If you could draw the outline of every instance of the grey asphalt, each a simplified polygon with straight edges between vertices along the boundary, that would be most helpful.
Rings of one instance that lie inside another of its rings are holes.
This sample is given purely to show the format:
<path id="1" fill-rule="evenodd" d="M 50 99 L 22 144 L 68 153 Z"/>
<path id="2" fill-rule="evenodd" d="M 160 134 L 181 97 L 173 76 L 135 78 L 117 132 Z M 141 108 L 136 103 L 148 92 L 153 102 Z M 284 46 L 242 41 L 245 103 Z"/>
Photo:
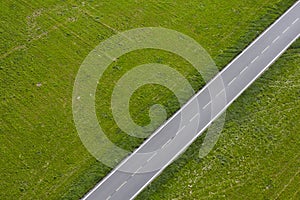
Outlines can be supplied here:
<path id="1" fill-rule="evenodd" d="M 184 106 L 149 138 L 133 153 L 128 157 L 117 167 L 90 191 L 83 199 L 90 200 L 121 200 L 132 199 L 156 177 L 161 173 L 163 169 L 167 166 L 195 140 L 220 114 L 270 66 L 300 35 L 300 1 L 298 1 L 284 14 L 253 42 L 237 57 L 229 64 Z"/>

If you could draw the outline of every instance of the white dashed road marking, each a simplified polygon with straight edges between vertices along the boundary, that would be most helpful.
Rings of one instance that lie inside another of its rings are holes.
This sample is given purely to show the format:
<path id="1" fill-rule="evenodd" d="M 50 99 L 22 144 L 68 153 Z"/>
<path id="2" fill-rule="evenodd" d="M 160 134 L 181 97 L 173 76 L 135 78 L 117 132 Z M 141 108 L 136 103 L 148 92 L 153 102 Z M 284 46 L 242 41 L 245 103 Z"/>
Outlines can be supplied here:
<path id="1" fill-rule="evenodd" d="M 178 132 L 177 130 L 176 136 L 185 128 L 185 124 Z"/>
<path id="2" fill-rule="evenodd" d="M 162 149 L 171 142 L 172 139 L 170 139 L 160 148 Z"/>
<path id="3" fill-rule="evenodd" d="M 133 175 L 137 173 L 141 168 L 142 170 L 142 166 L 140 166 L 133 174 Z"/>
<path id="4" fill-rule="evenodd" d="M 294 25 L 299 19 L 298 17 L 292 24 Z"/>
<path id="5" fill-rule="evenodd" d="M 228 87 L 229 86 L 235 81 L 237 77 L 235 77 L 228 83 Z"/>
<path id="6" fill-rule="evenodd" d="M 194 120 L 195 118 L 199 116 L 199 113 L 198 113 L 195 115 L 189 120 L 190 122 Z"/>
<path id="7" fill-rule="evenodd" d="M 209 101 L 203 108 L 203 110 L 207 108 L 206 107 L 210 104 L 211 104 L 211 101 Z"/>
<path id="8" fill-rule="evenodd" d="M 287 27 L 282 33 L 284 34 L 285 33 L 289 30 L 290 27 Z"/>
<path id="9" fill-rule="evenodd" d="M 247 65 L 240 73 L 240 75 L 246 71 L 248 67 Z"/>
<path id="10" fill-rule="evenodd" d="M 281 36 L 277 36 L 272 42 L 273 43 L 275 43 L 280 37 Z"/>
<path id="11" fill-rule="evenodd" d="M 116 190 L 117 191 L 121 189 L 127 182 L 128 181 L 124 181 Z"/>
<path id="12" fill-rule="evenodd" d="M 271 46 L 267 46 L 261 53 L 262 54 L 266 52 L 270 47 Z"/>
<path id="13" fill-rule="evenodd" d="M 251 63 L 252 64 L 260 57 L 258 56 L 252 60 Z"/>
<path id="14" fill-rule="evenodd" d="M 156 152 L 146 161 L 148 162 L 158 153 Z"/>
<path id="15" fill-rule="evenodd" d="M 216 96 L 217 98 L 223 91 L 224 93 L 224 89 L 220 91 Z"/>

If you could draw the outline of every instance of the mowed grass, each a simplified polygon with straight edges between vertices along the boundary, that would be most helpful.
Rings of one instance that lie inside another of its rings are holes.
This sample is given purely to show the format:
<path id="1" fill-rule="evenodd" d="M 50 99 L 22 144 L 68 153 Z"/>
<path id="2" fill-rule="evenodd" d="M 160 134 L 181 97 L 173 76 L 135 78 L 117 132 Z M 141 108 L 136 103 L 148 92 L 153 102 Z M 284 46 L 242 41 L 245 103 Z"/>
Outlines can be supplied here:
<path id="1" fill-rule="evenodd" d="M 1 85 L 0 89 L 1 101 L 0 142 L 0 199 L 78 199 L 108 173 L 110 169 L 93 158 L 83 146 L 78 136 L 73 122 L 71 105 L 73 84 L 80 65 L 88 53 L 103 40 L 119 32 L 133 28 L 151 26 L 161 26 L 179 31 L 190 36 L 200 43 L 212 55 L 220 69 L 226 64 L 265 28 L 295 1 L 256 0 L 252 1 L 217 1 L 205 0 L 200 2 L 192 1 L 161 2 L 157 1 L 108 1 L 104 2 L 90 1 L 2 1 L 0 8 L 0 71 Z M 241 192 L 256 194 L 259 190 L 250 190 L 245 183 L 254 186 L 263 185 L 262 181 L 268 182 L 270 188 L 278 193 L 283 189 L 283 194 L 289 190 L 296 190 L 299 178 L 297 161 L 299 153 L 292 154 L 297 141 L 296 134 L 299 129 L 297 109 L 293 109 L 293 93 L 299 85 L 298 58 L 289 59 L 288 55 L 283 62 L 290 68 L 280 66 L 271 70 L 286 70 L 266 74 L 276 85 L 267 79 L 261 85 L 253 86 L 256 90 L 252 89 L 230 108 L 227 125 L 215 151 L 202 161 L 197 162 L 197 142 L 188 150 L 186 154 L 149 188 L 140 196 L 150 198 L 149 193 L 154 198 L 184 198 L 184 194 L 198 199 L 197 195 L 210 193 L 212 189 L 224 190 L 226 194 L 235 194 L 236 190 L 229 190 L 227 186 L 240 177 L 245 179 L 239 180 Z M 120 77 L 134 66 L 151 62 L 167 64 L 181 72 L 191 83 L 196 91 L 204 84 L 201 78 L 187 62 L 176 56 L 166 52 L 151 50 L 144 50 L 124 55 L 108 69 L 98 87 L 97 112 L 99 120 L 110 139 L 121 147 L 132 150 L 140 144 L 143 140 L 130 137 L 117 128 L 110 112 L 110 97 L 114 84 Z M 148 109 L 154 102 L 166 105 L 169 117 L 180 106 L 171 92 L 162 87 L 146 85 L 133 95 L 131 114 L 140 125 L 148 123 Z M 193 181 L 195 177 L 211 185 L 205 189 L 198 189 L 191 193 L 183 188 L 198 186 L 189 182 L 190 187 L 183 181 Z M 260 118 L 248 119 L 251 113 L 261 105 L 259 101 L 263 102 L 274 109 L 274 114 L 264 111 L 264 106 L 260 111 Z M 238 163 L 227 180 L 224 175 L 229 171 L 229 163 L 244 162 L 245 167 L 238 168 Z M 288 170 L 279 174 L 284 180 L 273 181 L 274 171 L 283 167 L 284 162 Z M 276 114 L 274 107 L 263 98 L 268 98 L 282 108 L 288 109 L 281 115 Z M 258 162 L 267 167 L 272 169 L 264 171 L 263 176 L 259 173 L 246 173 L 255 170 Z M 269 131 L 274 121 L 267 123 L 267 119 L 278 121 L 276 132 Z M 198 173 L 207 173 L 206 180 L 201 178 L 190 169 L 199 169 Z M 271 92 L 263 93 L 266 89 L 283 92 L 273 96 Z M 230 128 L 245 130 L 231 135 Z M 263 138 L 274 133 L 272 142 Z M 271 147 L 266 153 L 263 149 L 265 143 Z M 291 54 L 299 54 L 299 49 L 295 48 Z M 238 153 L 236 161 L 230 158 Z M 276 159 L 280 159 L 279 163 L 271 162 Z M 282 155 L 274 149 L 280 149 Z M 283 80 L 288 80 L 284 87 Z M 282 188 L 290 181 L 288 187 Z M 169 187 L 176 191 L 173 194 Z M 252 135 L 251 141 L 246 139 Z M 227 150 L 231 146 L 236 149 Z M 178 181 L 172 186 L 174 179 Z M 223 176 L 225 181 L 220 184 Z M 218 188 L 213 187 L 219 182 Z M 261 96 L 257 96 L 257 89 Z M 176 168 L 183 167 L 181 171 Z"/>

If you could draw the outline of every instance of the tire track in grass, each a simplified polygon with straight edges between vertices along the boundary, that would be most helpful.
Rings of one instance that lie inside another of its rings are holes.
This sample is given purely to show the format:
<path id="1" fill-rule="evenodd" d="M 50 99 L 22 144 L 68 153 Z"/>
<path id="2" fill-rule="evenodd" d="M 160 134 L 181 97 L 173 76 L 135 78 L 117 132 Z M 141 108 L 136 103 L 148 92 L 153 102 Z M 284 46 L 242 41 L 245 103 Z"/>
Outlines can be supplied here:
<path id="1" fill-rule="evenodd" d="M 0 54 L 0 58 L 1 60 L 5 58 L 16 51 L 21 50 L 26 48 L 26 45 L 18 45 L 20 46 L 16 46 L 10 49 L 10 50 L 5 53 L 1 55 Z"/>
<path id="2" fill-rule="evenodd" d="M 277 196 L 274 197 L 274 199 L 278 199 L 280 196 L 287 188 L 294 180 L 297 175 L 299 174 L 300 170 L 299 170 L 293 175 L 295 176 L 292 176 L 289 180 L 287 184 L 285 184 L 281 191 L 275 195 Z"/>
<path id="3" fill-rule="evenodd" d="M 47 19 L 52 19 L 53 22 L 57 22 L 51 28 L 40 34 L 34 37 L 25 44 L 19 45 L 12 48 L 4 54 L 0 55 L 0 59 L 4 59 L 5 58 L 11 54 L 19 50 L 26 49 L 28 44 L 30 44 L 34 42 L 35 41 L 37 41 L 46 36 L 50 33 L 56 30 L 61 30 L 58 28 L 63 27 L 70 32 L 76 37 L 90 47 L 91 47 L 95 46 L 91 44 L 88 40 L 84 39 L 69 28 L 67 26 L 68 23 L 73 23 L 69 21 L 71 20 L 65 20 L 65 22 L 59 22 L 47 12 L 42 13 L 46 15 L 50 18 Z M 97 21 L 87 12 L 82 9 L 79 10 L 83 12 L 82 14 L 86 14 L 87 15 L 95 22 L 99 23 L 108 29 L 114 32 L 114 33 L 118 33 L 118 31 L 117 30 L 102 22 Z M 29 7 L 29 8 L 34 9 L 29 3 L 24 0 L 21 1 Z M 85 30 L 83 31 L 87 33 Z"/>
<path id="4" fill-rule="evenodd" d="M 119 31 L 118 31 L 107 24 L 102 22 L 98 20 L 95 20 L 89 12 L 83 9 L 82 9 L 80 5 L 76 4 L 78 7 L 79 13 L 85 15 L 86 15 L 92 19 L 92 21 L 93 21 L 100 24 L 105 28 L 108 30 L 112 31 L 114 33 L 119 33 Z M 82 41 L 88 45 L 90 47 L 94 47 L 94 45 L 90 43 L 88 39 L 85 39 L 80 36 L 73 31 L 65 25 L 63 25 L 64 28 L 69 31 Z M 51 15 L 49 13 L 45 13 L 47 16 L 55 22 L 61 23 Z M 24 2 L 29 6 L 31 5 L 25 0 L 21 0 Z M 66 4 L 71 7 L 73 6 L 70 4 Z M 84 32 L 87 33 L 86 29 L 84 29 Z M 40 5 L 39 3 L 38 5 Z"/>
<path id="5" fill-rule="evenodd" d="M 300 192 L 300 185 L 298 190 L 296 190 L 296 192 L 293 194 L 292 199 L 296 199 L 297 196 L 299 197 L 300 196 L 300 193 L 299 193 Z M 299 193 L 299 194 L 298 193 Z M 298 194 L 298 195 L 297 194 Z"/>

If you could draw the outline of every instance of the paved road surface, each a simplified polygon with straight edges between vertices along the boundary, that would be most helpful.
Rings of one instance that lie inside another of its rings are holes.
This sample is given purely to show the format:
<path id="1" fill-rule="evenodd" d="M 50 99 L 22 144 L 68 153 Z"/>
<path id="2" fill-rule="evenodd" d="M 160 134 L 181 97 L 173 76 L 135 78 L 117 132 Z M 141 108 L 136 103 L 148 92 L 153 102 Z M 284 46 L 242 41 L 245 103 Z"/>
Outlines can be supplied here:
<path id="1" fill-rule="evenodd" d="M 169 164 L 193 142 L 207 127 L 216 118 L 253 82 L 299 37 L 300 29 L 300 0 L 284 14 L 261 35 L 199 92 L 183 107 L 138 148 L 136 151 L 127 158 L 82 199 L 95 200 L 121 200 L 132 199 L 158 175 Z M 200 113 L 197 111 L 200 105 Z"/>

